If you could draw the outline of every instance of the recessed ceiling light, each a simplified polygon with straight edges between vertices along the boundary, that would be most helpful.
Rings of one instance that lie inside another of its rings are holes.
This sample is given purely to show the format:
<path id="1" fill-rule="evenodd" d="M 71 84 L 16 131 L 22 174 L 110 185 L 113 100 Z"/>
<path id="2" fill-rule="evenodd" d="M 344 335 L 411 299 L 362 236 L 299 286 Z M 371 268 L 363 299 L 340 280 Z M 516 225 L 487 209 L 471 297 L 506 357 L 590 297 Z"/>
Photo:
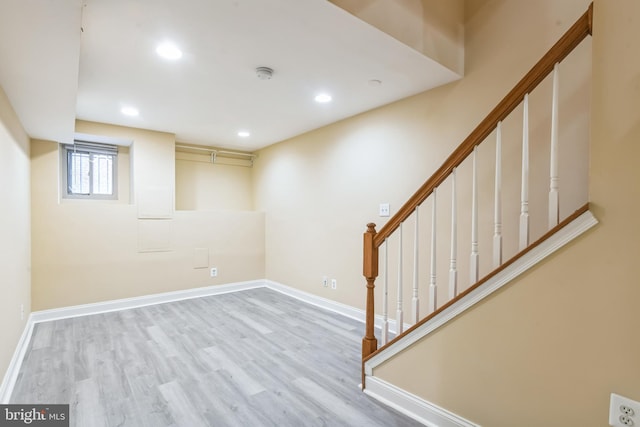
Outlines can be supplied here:
<path id="1" fill-rule="evenodd" d="M 156 49 L 156 53 L 163 58 L 170 60 L 176 60 L 182 58 L 182 52 L 174 43 L 170 42 L 163 42 L 158 45 Z"/>
<path id="2" fill-rule="evenodd" d="M 240 137 L 245 138 L 250 136 L 250 132 L 246 131 L 240 131 L 236 134 Z"/>
<path id="3" fill-rule="evenodd" d="M 331 101 L 332 99 L 331 95 L 324 93 L 320 93 L 322 94 L 318 94 L 315 98 L 315 101 L 319 103 L 327 103 Z"/>
<path id="4" fill-rule="evenodd" d="M 139 111 L 137 108 L 129 106 L 126 106 L 121 108 L 121 113 L 128 116 L 134 117 L 139 115 Z"/>

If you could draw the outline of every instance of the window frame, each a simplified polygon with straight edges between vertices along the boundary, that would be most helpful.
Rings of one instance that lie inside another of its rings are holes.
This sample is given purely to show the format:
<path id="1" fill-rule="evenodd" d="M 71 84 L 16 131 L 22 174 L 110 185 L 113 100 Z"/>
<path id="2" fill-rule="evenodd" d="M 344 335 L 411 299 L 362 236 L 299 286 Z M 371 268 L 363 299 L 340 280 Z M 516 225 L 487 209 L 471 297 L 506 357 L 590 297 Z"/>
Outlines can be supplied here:
<path id="1" fill-rule="evenodd" d="M 61 164 L 62 198 L 67 199 L 94 200 L 118 200 L 118 146 L 111 144 L 104 144 L 85 141 L 75 140 L 73 144 L 60 144 L 61 148 L 60 161 Z M 112 194 L 99 194 L 93 193 L 93 183 L 94 169 L 93 164 L 90 160 L 89 184 L 90 188 L 90 193 L 74 193 L 70 192 L 69 181 L 71 170 L 69 166 L 69 162 L 71 158 L 71 154 L 79 152 L 89 154 L 90 158 L 96 155 L 107 155 L 112 157 Z"/>

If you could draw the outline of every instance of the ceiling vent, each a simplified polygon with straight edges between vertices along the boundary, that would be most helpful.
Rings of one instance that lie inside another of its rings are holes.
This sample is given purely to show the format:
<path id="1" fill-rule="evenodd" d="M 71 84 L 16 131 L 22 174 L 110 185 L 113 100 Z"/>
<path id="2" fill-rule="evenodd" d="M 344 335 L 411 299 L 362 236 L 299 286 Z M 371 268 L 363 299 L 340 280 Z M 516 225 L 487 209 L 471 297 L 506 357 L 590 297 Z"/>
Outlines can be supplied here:
<path id="1" fill-rule="evenodd" d="M 268 67 L 257 67 L 256 70 L 257 77 L 262 80 L 269 80 L 272 78 L 273 74 L 273 69 L 272 69 Z"/>

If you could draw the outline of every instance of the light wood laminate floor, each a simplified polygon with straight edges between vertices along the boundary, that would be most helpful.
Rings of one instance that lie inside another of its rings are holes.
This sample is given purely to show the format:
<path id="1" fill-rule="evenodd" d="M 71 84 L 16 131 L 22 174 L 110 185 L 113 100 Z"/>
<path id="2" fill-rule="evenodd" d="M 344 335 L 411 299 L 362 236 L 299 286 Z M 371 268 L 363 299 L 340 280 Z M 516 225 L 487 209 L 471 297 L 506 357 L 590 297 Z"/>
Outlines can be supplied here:
<path id="1" fill-rule="evenodd" d="M 360 374 L 360 343 L 363 332 L 363 324 L 265 288 L 251 290 L 94 315 L 41 323 L 36 325 L 11 399 L 11 403 L 70 403 L 71 425 L 76 427 L 111 426 L 187 427 L 214 426 L 416 426 L 420 424 L 371 399 L 359 390 Z"/>

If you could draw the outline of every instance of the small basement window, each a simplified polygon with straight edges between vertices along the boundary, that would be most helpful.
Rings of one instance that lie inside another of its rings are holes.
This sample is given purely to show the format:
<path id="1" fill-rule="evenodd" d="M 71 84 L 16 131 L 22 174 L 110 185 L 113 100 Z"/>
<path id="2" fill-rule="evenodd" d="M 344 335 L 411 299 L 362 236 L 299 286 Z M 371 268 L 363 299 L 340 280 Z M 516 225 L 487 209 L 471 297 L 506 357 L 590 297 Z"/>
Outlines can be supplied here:
<path id="1" fill-rule="evenodd" d="M 67 198 L 90 199 L 117 199 L 117 162 L 118 146 L 80 141 L 75 141 L 73 145 L 63 144 L 61 160 L 62 165 L 63 197 Z"/>

